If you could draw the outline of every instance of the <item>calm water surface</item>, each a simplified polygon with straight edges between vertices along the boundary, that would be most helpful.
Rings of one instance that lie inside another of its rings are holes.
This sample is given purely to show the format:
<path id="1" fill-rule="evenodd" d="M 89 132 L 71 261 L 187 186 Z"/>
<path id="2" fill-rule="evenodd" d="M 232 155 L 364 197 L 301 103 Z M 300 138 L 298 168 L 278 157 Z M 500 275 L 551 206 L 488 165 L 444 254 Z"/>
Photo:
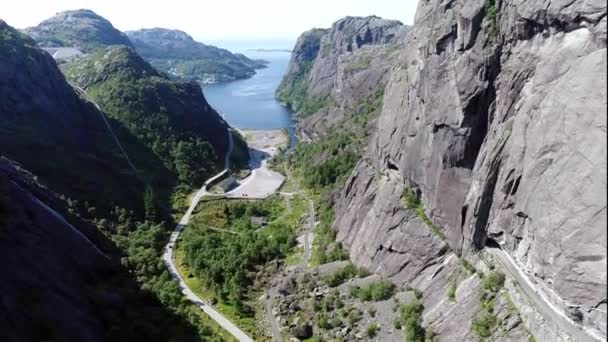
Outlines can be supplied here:
<path id="1" fill-rule="evenodd" d="M 248 79 L 212 85 L 204 86 L 203 91 L 208 102 L 221 114 L 231 126 L 243 129 L 288 129 L 293 144 L 294 131 L 291 111 L 281 105 L 275 98 L 274 94 L 286 70 L 290 54 L 285 52 L 245 52 L 249 58 L 260 58 L 270 62 L 268 68 L 258 70 L 257 74 Z"/>

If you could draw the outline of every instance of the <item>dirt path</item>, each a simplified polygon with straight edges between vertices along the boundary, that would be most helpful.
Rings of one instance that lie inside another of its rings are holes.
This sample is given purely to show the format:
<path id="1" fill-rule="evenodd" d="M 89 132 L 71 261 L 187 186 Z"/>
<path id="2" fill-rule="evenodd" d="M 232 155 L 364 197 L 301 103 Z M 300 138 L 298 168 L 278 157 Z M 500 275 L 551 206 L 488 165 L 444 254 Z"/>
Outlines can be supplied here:
<path id="1" fill-rule="evenodd" d="M 90 102 L 96 107 L 110 134 L 113 138 L 116 144 L 119 148 L 133 172 L 136 174 L 138 173 L 137 169 L 133 163 L 126 152 L 121 143 L 115 134 L 104 113 L 98 104 L 90 98 L 84 89 L 70 82 L 70 84 L 73 88 Z"/>

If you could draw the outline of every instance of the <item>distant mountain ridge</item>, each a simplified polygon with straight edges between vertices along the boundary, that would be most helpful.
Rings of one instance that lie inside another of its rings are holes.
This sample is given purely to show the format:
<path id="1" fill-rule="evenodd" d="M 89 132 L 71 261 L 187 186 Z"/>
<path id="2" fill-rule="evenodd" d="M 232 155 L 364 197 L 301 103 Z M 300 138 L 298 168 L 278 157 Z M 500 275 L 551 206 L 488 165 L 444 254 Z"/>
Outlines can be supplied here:
<path id="1" fill-rule="evenodd" d="M 162 28 L 153 28 L 126 32 L 137 52 L 158 69 L 175 77 L 193 80 L 203 83 L 213 83 L 249 77 L 255 74 L 255 70 L 267 66 L 265 61 L 251 59 L 242 54 L 231 52 L 227 50 L 204 44 L 194 40 L 191 36 L 182 31 Z"/>
<path id="2" fill-rule="evenodd" d="M 251 77 L 256 73 L 256 69 L 263 68 L 267 65 L 266 61 L 250 59 L 244 55 L 195 41 L 192 37 L 183 31 L 161 28 L 143 29 L 124 33 L 115 28 L 110 21 L 88 9 L 81 9 L 61 12 L 33 27 L 26 28 L 23 32 L 31 37 L 57 60 L 63 62 L 70 62 L 90 53 L 115 45 L 123 45 L 134 49 L 158 70 L 174 78 L 198 82 L 204 84 L 222 82 Z"/>
<path id="3" fill-rule="evenodd" d="M 33 27 L 25 29 L 24 32 L 37 41 L 39 46 L 44 47 L 74 47 L 84 52 L 89 52 L 93 50 L 111 45 L 124 45 L 132 47 L 131 43 L 126 35 L 114 27 L 111 22 L 92 11 L 87 9 L 80 9 L 69 11 L 61 12 Z"/>

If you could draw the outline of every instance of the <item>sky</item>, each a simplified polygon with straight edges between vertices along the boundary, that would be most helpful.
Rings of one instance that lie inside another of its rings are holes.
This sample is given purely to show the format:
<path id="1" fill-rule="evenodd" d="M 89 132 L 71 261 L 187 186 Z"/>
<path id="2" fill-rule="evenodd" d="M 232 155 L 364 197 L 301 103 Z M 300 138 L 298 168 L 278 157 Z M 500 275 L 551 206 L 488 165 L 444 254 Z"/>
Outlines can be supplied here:
<path id="1" fill-rule="evenodd" d="M 295 41 L 299 34 L 313 27 L 328 27 L 337 20 L 345 16 L 360 16 L 375 15 L 386 18 L 399 20 L 406 24 L 412 24 L 418 0 L 212 0 L 171 0 L 165 1 L 147 0 L 3 0 L 0 3 L 0 18 L 16 28 L 23 28 L 35 25 L 61 11 L 85 8 L 90 9 L 109 20 L 117 28 L 123 31 L 142 28 L 161 27 L 184 30 L 198 40 L 205 41 Z"/>

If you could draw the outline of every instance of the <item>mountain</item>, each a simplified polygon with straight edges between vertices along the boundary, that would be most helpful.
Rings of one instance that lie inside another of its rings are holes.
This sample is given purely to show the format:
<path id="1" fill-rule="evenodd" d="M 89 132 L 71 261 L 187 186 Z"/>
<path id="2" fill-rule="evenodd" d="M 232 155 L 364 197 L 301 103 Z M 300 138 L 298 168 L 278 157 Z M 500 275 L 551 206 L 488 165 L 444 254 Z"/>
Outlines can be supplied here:
<path id="1" fill-rule="evenodd" d="M 131 340 L 135 341 L 198 340 L 214 333 L 199 321 L 188 319 L 191 308 L 183 302 L 177 284 L 172 281 L 158 258 L 168 232 L 160 220 L 170 220 L 168 209 L 159 209 L 152 221 L 154 207 L 167 206 L 168 198 L 163 196 L 174 186 L 175 176 L 117 121 L 108 118 L 91 103 L 83 99 L 65 79 L 52 58 L 38 47 L 33 40 L 0 21 L 0 97 L 0 255 L 6 275 L 0 279 L 0 298 L 3 308 L 0 314 L 0 339 L 4 341 L 88 341 Z M 152 196 L 146 188 L 156 190 L 157 197 Z"/>
<path id="2" fill-rule="evenodd" d="M 358 125 L 367 125 L 376 111 L 372 110 L 382 101 L 381 97 L 398 49 L 397 42 L 408 32 L 409 28 L 396 21 L 372 17 L 347 17 L 334 23 L 330 29 L 313 29 L 302 34 L 296 42 L 286 75 L 277 90 L 277 97 L 296 112 L 299 122 L 297 129 L 302 137 L 309 139 L 327 132 L 339 124 L 344 124 L 352 128 L 353 124 Z"/>
<path id="3" fill-rule="evenodd" d="M 606 115 L 606 6 L 593 1 L 525 3 L 518 1 L 420 1 L 414 26 L 403 35 L 379 36 L 347 17 L 327 30 L 313 30 L 302 35 L 295 46 L 289 70 L 276 96 L 299 112 L 298 132 L 304 142 L 292 155 L 295 165 L 304 169 L 304 183 L 327 185 L 330 193 L 324 203 L 331 207 L 330 220 L 336 240 L 328 250 L 344 245 L 352 262 L 396 283 L 419 291 L 406 310 L 404 333 L 424 337 L 425 331 L 438 340 L 558 340 L 593 340 L 606 338 Z M 369 77 L 345 77 L 349 62 L 366 46 L 358 43 L 375 39 L 393 51 L 384 72 L 371 60 L 360 63 L 361 75 L 381 75 L 382 96 L 375 120 L 368 121 L 368 138 L 356 133 L 347 116 L 357 112 L 343 103 L 368 88 Z M 356 162 L 340 163 L 349 152 L 357 157 Z M 399 338 L 382 332 L 380 339 L 391 340 Z M 345 142 L 335 136 L 355 135 Z M 356 141 L 362 148 L 348 148 Z M 346 172 L 334 165 L 347 165 Z"/>
<path id="4" fill-rule="evenodd" d="M 161 341 L 172 339 L 187 341 L 196 341 L 200 338 L 195 327 L 164 305 L 155 297 L 144 291 L 121 262 L 121 255 L 114 243 L 100 232 L 96 226 L 73 213 L 73 208 L 58 194 L 53 192 L 37 181 L 34 176 L 10 160 L 0 157 L 0 254 L 3 261 L 3 269 L 11 278 L 0 280 L 0 299 L 4 305 L 0 317 L 0 339 L 7 342 L 28 341 L 106 341 L 110 340 Z"/>
<path id="5" fill-rule="evenodd" d="M 127 36 L 113 27 L 109 21 L 90 10 L 84 9 L 70 11 L 60 12 L 53 17 L 41 22 L 39 25 L 25 29 L 25 33 L 38 42 L 39 46 L 47 48 L 60 47 L 71 47 L 76 48 L 85 53 L 111 45 L 119 45 L 132 46 Z"/>
<path id="6" fill-rule="evenodd" d="M 234 54 L 226 50 L 204 44 L 196 41 L 183 31 L 160 28 L 154 28 L 125 32 L 139 54 L 146 59 L 156 68 L 175 77 L 206 83 L 211 83 L 227 81 L 249 77 L 255 74 L 255 69 L 266 67 L 266 61 L 252 60 L 241 54 Z"/>
<path id="7" fill-rule="evenodd" d="M 162 160 L 165 166 L 176 174 L 181 182 L 194 186 L 198 185 L 221 168 L 228 144 L 227 132 L 228 126 L 206 101 L 199 85 L 195 83 L 173 81 L 155 69 L 132 50 L 124 46 L 113 46 L 91 54 L 76 62 L 65 66 L 64 72 L 67 78 L 79 86 L 107 113 L 122 124 Z"/>
<path id="8" fill-rule="evenodd" d="M 75 200 L 83 201 L 100 196 L 113 200 L 100 202 L 107 212 L 115 206 L 130 207 L 134 204 L 143 205 L 140 189 L 142 185 L 110 133 L 116 134 L 133 156 L 133 162 L 140 168 L 158 176 L 159 180 L 166 185 L 172 178 L 160 162 L 121 125 L 114 120 L 108 119 L 109 130 L 104 120 L 104 115 L 91 103 L 83 100 L 67 82 L 53 59 L 37 47 L 33 40 L 2 23 L 1 38 L 0 67 L 4 70 L 0 82 L 3 91 L 0 98 L 0 113 L 2 117 L 0 124 L 0 153 L 20 163 L 28 170 L 37 175 L 42 182 L 60 193 L 68 194 Z M 98 174 L 94 177 L 82 177 L 84 176 Z M 105 172 L 97 174 L 101 168 Z"/>

